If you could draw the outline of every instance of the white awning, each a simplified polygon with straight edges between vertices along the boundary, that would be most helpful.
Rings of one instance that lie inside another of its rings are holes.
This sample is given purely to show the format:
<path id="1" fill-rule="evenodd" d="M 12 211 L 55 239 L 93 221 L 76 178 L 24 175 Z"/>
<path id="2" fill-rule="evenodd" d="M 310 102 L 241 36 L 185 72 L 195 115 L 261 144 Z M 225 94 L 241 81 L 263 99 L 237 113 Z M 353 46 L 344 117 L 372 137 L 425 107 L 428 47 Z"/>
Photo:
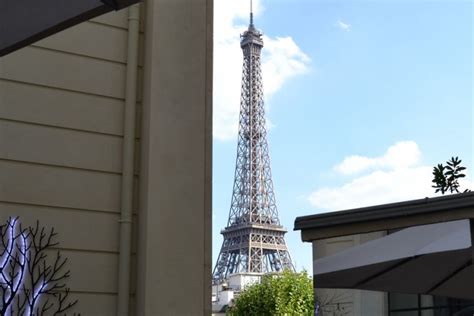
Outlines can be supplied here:
<path id="1" fill-rule="evenodd" d="M 341 288 L 360 289 L 391 292 L 436 295 L 469 299 L 474 299 L 474 278 L 473 253 L 470 224 L 469 220 L 455 221 L 407 228 L 389 235 L 314 261 L 313 268 L 316 288 Z"/>

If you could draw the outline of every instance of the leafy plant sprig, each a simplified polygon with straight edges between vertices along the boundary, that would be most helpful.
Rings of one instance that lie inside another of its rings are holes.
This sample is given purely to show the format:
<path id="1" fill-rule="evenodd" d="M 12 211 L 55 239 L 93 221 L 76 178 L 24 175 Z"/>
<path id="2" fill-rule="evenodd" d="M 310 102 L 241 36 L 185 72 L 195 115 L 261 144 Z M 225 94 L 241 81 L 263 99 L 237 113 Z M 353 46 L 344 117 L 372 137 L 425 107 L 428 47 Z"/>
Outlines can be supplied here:
<path id="1" fill-rule="evenodd" d="M 460 178 L 464 178 L 465 174 L 462 172 L 467 169 L 461 165 L 462 160 L 456 156 L 447 161 L 445 167 L 443 164 L 439 164 L 433 168 L 433 178 L 432 182 L 435 184 L 431 187 L 435 188 L 435 193 L 441 192 L 443 195 L 447 192 L 454 193 L 454 192 L 459 193 L 460 186 L 459 181 Z M 464 192 L 471 192 L 467 188 Z"/>

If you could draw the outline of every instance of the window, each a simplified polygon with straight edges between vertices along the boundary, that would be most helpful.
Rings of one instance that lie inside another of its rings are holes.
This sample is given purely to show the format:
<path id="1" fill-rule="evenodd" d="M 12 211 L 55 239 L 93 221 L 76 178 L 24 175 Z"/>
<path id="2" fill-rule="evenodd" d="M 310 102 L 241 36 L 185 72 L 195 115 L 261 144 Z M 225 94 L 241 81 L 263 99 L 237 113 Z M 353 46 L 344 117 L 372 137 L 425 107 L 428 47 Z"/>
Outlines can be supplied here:
<path id="1" fill-rule="evenodd" d="M 393 294 L 389 294 L 389 315 L 392 316 L 464 316 L 470 316 L 474 314 L 474 301 L 465 300 L 425 295 L 405 294 L 391 293 Z"/>

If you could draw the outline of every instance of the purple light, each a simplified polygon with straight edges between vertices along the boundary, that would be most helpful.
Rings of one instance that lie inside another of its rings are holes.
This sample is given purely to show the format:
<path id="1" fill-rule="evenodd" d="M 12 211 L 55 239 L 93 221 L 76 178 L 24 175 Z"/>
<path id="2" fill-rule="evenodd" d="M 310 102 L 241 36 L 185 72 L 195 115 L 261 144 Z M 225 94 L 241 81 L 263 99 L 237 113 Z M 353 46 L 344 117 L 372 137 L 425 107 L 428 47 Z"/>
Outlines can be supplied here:
<path id="1" fill-rule="evenodd" d="M 31 256 L 31 251 L 35 251 L 34 247 L 30 250 L 29 242 L 32 243 L 34 236 L 21 230 L 21 227 L 18 218 L 9 219 L 4 236 L 7 236 L 7 244 L 3 254 L 0 258 L 0 282 L 9 284 L 4 288 L 4 295 L 9 297 L 10 304 L 6 310 L 6 314 L 11 314 L 16 294 L 28 300 L 23 307 L 24 308 L 22 314 L 32 316 L 35 312 L 35 308 L 41 304 L 43 295 L 50 285 L 44 275 L 39 278 L 29 291 L 26 285 L 33 276 L 28 274 L 28 267 Z M 25 293 L 18 292 L 22 285 L 25 289 Z M 13 263 L 13 269 L 8 264 L 10 259 Z M 18 258 L 18 262 L 12 261 Z M 13 277 L 9 277 L 10 272 Z"/>
<path id="2" fill-rule="evenodd" d="M 3 272 L 8 262 L 9 257 L 14 257 L 20 251 L 20 257 L 22 270 L 20 270 L 17 280 L 13 279 L 11 280 L 12 286 L 10 295 L 10 299 L 15 295 L 20 287 L 24 282 L 24 270 L 23 270 L 27 260 L 27 239 L 23 232 L 19 232 L 19 235 L 17 235 L 18 230 L 18 218 L 13 218 L 9 223 L 7 229 L 6 234 L 12 236 L 7 240 L 7 244 L 4 255 L 0 258 L 1 262 L 0 266 L 2 270 L 0 276 L 3 282 L 7 281 L 4 276 Z M 11 304 L 7 310 L 7 315 L 9 310 L 11 310 Z M 15 248 L 18 242 L 19 244 L 18 248 Z M 12 271 L 13 274 L 16 271 Z M 25 313 L 28 314 L 28 311 Z"/>
<path id="3" fill-rule="evenodd" d="M 6 265 L 8 260 L 9 254 L 8 248 L 12 248 L 10 249 L 10 253 L 11 253 L 13 249 L 14 233 L 14 229 L 16 225 L 16 219 L 14 219 L 12 224 L 9 223 L 6 231 L 6 235 L 8 234 L 8 230 L 10 230 L 11 235 L 11 239 L 8 239 L 3 258 L 0 259 L 2 260 L 1 267 L 1 271 L 2 269 L 2 272 Z M 4 277 L 3 276 L 3 272 L 0 276 L 2 277 L 3 282 L 5 282 L 6 281 Z M 11 241 L 12 245 L 10 247 L 10 243 Z"/>
<path id="4" fill-rule="evenodd" d="M 35 292 L 34 290 L 33 297 L 32 301 L 34 302 L 33 305 L 32 309 L 34 312 L 35 307 L 37 303 L 37 299 L 42 290 L 47 286 L 47 284 L 46 282 L 45 284 L 43 279 L 43 283 L 40 288 L 36 291 Z"/>
<path id="5" fill-rule="evenodd" d="M 23 250 L 24 255 L 20 253 L 20 254 L 22 258 L 22 265 L 24 266 L 26 262 L 27 257 L 26 248 L 26 238 L 22 232 L 21 235 L 21 242 L 20 249 Z M 23 284 L 24 272 L 23 274 L 23 270 L 20 274 L 20 276 L 17 284 L 14 291 L 15 293 L 21 285 Z"/>

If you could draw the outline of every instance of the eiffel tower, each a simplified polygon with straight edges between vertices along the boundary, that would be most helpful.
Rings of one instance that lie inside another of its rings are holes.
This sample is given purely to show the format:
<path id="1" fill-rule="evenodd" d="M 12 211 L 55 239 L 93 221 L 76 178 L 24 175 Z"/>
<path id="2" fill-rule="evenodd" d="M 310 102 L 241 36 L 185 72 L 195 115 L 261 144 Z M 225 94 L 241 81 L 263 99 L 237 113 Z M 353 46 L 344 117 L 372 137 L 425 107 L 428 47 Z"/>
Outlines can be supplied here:
<path id="1" fill-rule="evenodd" d="M 249 27 L 241 36 L 241 47 L 243 51 L 243 66 L 240 111 L 237 156 L 233 191 L 227 227 L 221 231 L 224 240 L 213 274 L 213 283 L 218 283 L 235 273 L 253 273 L 262 275 L 271 272 L 279 272 L 285 269 L 294 270 L 290 255 L 284 239 L 286 229 L 280 225 L 272 183 L 269 153 L 266 132 L 261 65 L 261 51 L 263 47 L 262 33 L 257 30 L 253 23 L 253 14 L 251 10 Z"/>

